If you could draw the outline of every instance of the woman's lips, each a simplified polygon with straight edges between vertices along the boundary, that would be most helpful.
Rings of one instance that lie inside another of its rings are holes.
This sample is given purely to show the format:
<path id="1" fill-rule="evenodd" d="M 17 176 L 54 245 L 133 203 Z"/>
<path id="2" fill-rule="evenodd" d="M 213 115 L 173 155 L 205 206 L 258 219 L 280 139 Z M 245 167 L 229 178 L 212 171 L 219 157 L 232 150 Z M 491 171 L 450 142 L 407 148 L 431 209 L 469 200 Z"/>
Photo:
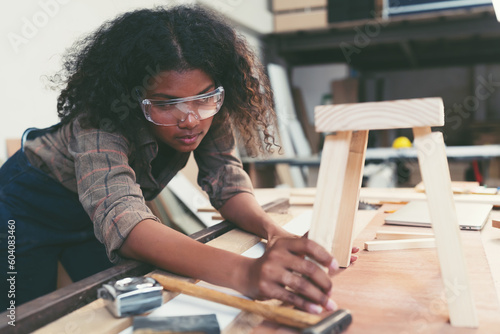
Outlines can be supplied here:
<path id="1" fill-rule="evenodd" d="M 178 140 L 182 143 L 186 145 L 190 145 L 196 142 L 198 138 L 200 135 L 200 133 L 196 134 L 181 136 L 177 137 Z"/>

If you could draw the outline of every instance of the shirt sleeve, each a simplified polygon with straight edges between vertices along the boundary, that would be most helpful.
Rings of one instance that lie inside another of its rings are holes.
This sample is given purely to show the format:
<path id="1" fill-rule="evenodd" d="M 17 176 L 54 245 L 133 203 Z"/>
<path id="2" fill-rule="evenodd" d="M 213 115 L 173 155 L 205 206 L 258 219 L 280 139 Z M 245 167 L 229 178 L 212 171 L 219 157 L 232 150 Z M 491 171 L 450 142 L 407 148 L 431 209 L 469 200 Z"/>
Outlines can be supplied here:
<path id="1" fill-rule="evenodd" d="M 81 129 L 76 122 L 74 128 L 74 136 L 70 143 L 70 153 L 74 156 L 77 187 L 80 201 L 94 225 L 94 232 L 98 240 L 104 244 L 110 261 L 115 263 L 121 260 L 118 251 L 131 230 L 142 220 L 149 219 L 159 220 L 146 205 L 140 186 L 136 181 L 136 174 L 129 164 L 130 145 L 126 138 L 120 135 L 95 129 Z"/>
<path id="2" fill-rule="evenodd" d="M 248 175 L 244 170 L 241 161 L 236 154 L 234 134 L 228 121 L 218 125 L 213 124 L 200 146 L 195 150 L 194 155 L 199 169 L 198 182 L 201 188 L 206 191 L 210 199 L 211 204 L 217 209 L 223 206 L 226 201 L 237 194 L 242 192 L 253 193 L 253 189 L 251 181 Z"/>

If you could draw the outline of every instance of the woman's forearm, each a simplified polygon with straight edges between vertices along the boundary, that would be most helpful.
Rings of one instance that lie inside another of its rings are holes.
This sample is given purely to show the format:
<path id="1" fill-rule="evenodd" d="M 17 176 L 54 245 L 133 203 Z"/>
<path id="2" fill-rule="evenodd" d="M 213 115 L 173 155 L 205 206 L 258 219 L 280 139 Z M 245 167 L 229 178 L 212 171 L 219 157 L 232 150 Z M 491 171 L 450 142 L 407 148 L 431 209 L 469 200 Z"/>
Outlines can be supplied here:
<path id="1" fill-rule="evenodd" d="M 219 210 L 220 214 L 226 219 L 232 222 L 242 229 L 266 239 L 277 236 L 290 237 L 293 235 L 284 230 L 274 222 L 271 218 L 260 206 L 253 195 L 248 193 L 240 193 L 228 200 Z"/>
<path id="2" fill-rule="evenodd" d="M 200 243 L 179 232 L 153 220 L 144 220 L 139 223 L 129 234 L 119 251 L 121 256 L 150 263 L 158 267 L 181 275 L 198 278 L 214 284 L 225 286 L 240 291 L 246 290 L 242 287 L 248 283 L 244 280 L 252 260 L 236 254 Z"/>
<path id="3" fill-rule="evenodd" d="M 280 238 L 268 248 L 263 256 L 257 259 L 249 258 L 200 243 L 154 220 L 147 219 L 142 221 L 130 232 L 120 250 L 120 255 L 126 257 L 150 263 L 160 268 L 179 274 L 204 280 L 210 283 L 234 289 L 252 298 L 275 298 L 292 304 L 307 311 L 317 313 L 321 312 L 321 306 L 331 311 L 337 307 L 328 297 L 332 282 L 326 273 L 318 266 L 304 258 L 308 257 L 328 268 L 332 273 L 338 269 L 338 265 L 328 252 L 312 241 L 302 238 Z"/>

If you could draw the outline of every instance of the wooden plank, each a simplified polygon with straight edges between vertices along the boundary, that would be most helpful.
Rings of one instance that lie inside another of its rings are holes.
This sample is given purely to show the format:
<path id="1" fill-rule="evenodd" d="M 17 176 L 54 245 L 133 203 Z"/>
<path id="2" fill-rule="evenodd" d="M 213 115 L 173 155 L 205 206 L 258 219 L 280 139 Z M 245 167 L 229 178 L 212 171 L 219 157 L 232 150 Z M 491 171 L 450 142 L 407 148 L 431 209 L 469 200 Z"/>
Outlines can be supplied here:
<path id="1" fill-rule="evenodd" d="M 350 263 L 355 220 L 358 209 L 358 203 L 359 191 L 361 186 L 368 138 L 368 130 L 352 132 L 352 136 L 347 164 L 348 167 L 345 175 L 341 198 L 339 214 L 333 242 L 332 254 L 335 256 L 339 263 L 340 267 L 348 267 Z"/>
<path id="2" fill-rule="evenodd" d="M 335 105 L 319 106 L 315 107 L 315 123 L 317 132 L 388 129 L 409 128 L 425 126 L 444 126 L 444 106 L 441 98 L 424 98 L 422 99 L 415 99 L 375 102 L 356 103 Z"/>
<path id="3" fill-rule="evenodd" d="M 435 236 L 438 255 L 444 284 L 447 289 L 446 295 L 451 325 L 459 327 L 478 327 L 478 322 L 471 291 L 469 279 L 466 268 L 465 258 L 461 242 L 457 216 L 451 188 L 451 182 L 443 137 L 441 132 L 432 133 L 430 127 L 413 128 L 414 138 L 414 144 L 418 151 L 418 160 L 428 199 L 429 210 L 433 229 Z"/>
<path id="4" fill-rule="evenodd" d="M 435 238 L 413 238 L 411 239 L 407 239 L 395 240 L 397 239 L 389 240 L 380 240 L 366 241 L 364 244 L 364 249 L 368 251 L 398 250 L 414 249 L 419 248 L 435 248 Z"/>
<path id="5" fill-rule="evenodd" d="M 500 230 L 500 221 L 496 220 L 492 220 L 492 226 L 496 228 L 499 228 Z"/>
<path id="6" fill-rule="evenodd" d="M 308 237 L 316 242 L 328 250 L 333 250 L 335 236 L 339 219 L 339 215 L 342 198 L 342 189 L 344 189 L 344 181 L 347 170 L 347 165 L 352 136 L 352 132 L 344 131 L 329 135 L 325 139 L 321 161 L 317 187 L 317 200 L 314 202 L 311 226 Z M 340 240 L 341 245 L 335 246 L 343 249 L 350 245 L 352 240 Z M 352 225 L 353 221 L 345 223 Z M 333 254 L 336 258 L 338 254 Z"/>
<path id="7" fill-rule="evenodd" d="M 412 233 L 397 231 L 377 231 L 376 234 L 375 238 L 379 240 L 390 240 L 411 239 L 415 239 L 433 237 L 434 235 L 433 233 L 419 232 L 412 232 Z"/>

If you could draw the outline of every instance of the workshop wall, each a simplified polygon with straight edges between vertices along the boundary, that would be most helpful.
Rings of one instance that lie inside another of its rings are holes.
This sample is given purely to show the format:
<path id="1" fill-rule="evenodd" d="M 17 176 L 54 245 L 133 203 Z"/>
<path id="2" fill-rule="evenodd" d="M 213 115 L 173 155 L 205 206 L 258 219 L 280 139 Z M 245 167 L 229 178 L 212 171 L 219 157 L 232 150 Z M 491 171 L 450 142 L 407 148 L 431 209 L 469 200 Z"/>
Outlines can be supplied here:
<path id="1" fill-rule="evenodd" d="M 92 31 L 105 21 L 113 18 L 120 13 L 133 9 L 158 5 L 171 5 L 198 2 L 211 7 L 226 15 L 255 48 L 260 53 L 258 34 L 271 32 L 273 28 L 272 16 L 269 10 L 267 0 L 162 0 L 113 0 L 109 1 L 93 0 L 25 0 L 3 2 L 0 6 L 1 32 L 2 38 L 0 42 L 1 51 L 0 60 L 2 64 L 1 74 L 3 79 L 0 84 L 0 96 L 2 100 L 2 110 L 0 114 L 0 162 L 6 160 L 6 138 L 20 138 L 24 130 L 30 127 L 46 127 L 58 122 L 56 110 L 56 100 L 58 93 L 47 88 L 47 77 L 56 73 L 61 67 L 61 55 L 76 39 Z"/>

